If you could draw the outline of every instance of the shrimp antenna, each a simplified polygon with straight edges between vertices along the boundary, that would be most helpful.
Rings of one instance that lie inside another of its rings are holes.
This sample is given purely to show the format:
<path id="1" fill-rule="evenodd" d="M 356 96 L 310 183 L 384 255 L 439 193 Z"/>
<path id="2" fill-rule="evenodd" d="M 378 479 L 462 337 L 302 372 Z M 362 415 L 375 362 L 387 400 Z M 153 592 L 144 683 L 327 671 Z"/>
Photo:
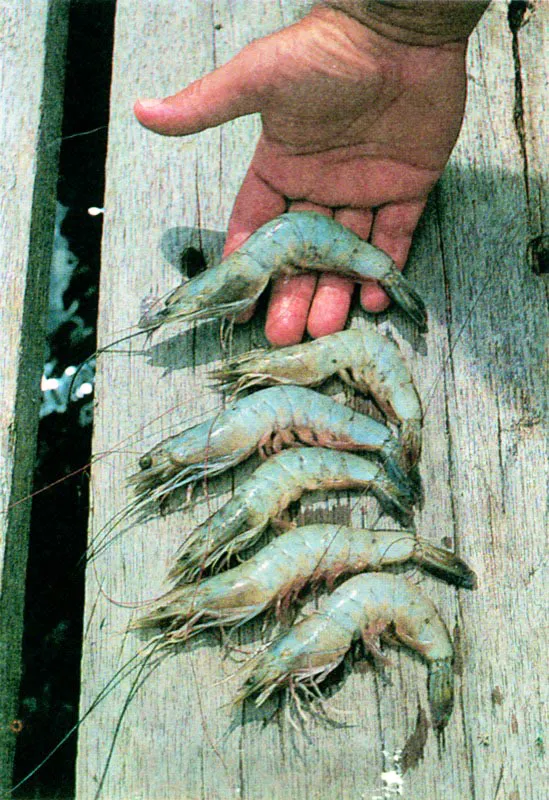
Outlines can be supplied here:
<path id="1" fill-rule="evenodd" d="M 147 653 L 139 667 L 136 675 L 126 696 L 113 733 L 104 767 L 98 785 L 94 800 L 100 797 L 115 748 L 116 743 L 122 726 L 123 719 L 133 699 L 148 678 L 160 664 L 162 659 L 160 658 L 151 665 L 148 664 L 159 648 L 162 648 L 163 643 L 161 637 L 155 637 L 151 642 L 151 651 Z M 149 667 L 145 675 L 143 674 L 148 665 Z"/>
<path id="2" fill-rule="evenodd" d="M 423 410 L 423 417 L 424 419 L 430 406 L 434 398 L 435 391 L 444 373 L 446 366 L 450 363 L 456 348 L 481 298 L 496 274 L 492 272 L 488 276 L 470 306 L 463 322 L 458 331 L 454 341 L 450 344 L 448 352 L 438 373 L 435 377 L 429 391 Z"/>
<path id="3" fill-rule="evenodd" d="M 133 338 L 145 332 L 145 331 L 138 330 L 116 340 L 96 350 L 81 362 L 76 369 L 71 379 L 69 387 L 68 397 L 69 401 L 72 395 L 75 382 L 77 377 L 83 368 L 96 356 L 108 351 L 111 347 Z M 146 332 L 150 335 L 150 330 Z"/>

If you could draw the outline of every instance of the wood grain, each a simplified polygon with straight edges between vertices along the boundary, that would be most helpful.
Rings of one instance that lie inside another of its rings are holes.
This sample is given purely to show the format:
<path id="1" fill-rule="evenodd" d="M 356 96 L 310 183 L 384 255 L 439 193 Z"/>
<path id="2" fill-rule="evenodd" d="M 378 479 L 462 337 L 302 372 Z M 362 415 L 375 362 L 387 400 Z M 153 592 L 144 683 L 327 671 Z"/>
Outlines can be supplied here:
<path id="1" fill-rule="evenodd" d="M 0 176 L 0 495 L 0 791 L 2 795 L 10 787 L 15 737 L 10 724 L 17 714 L 23 617 L 24 589 L 31 490 L 39 407 L 40 377 L 43 365 L 49 267 L 53 240 L 58 153 L 61 122 L 67 7 L 66 3 L 44 0 L 26 4 L 15 0 L 1 0 L 0 5 Z"/>
<path id="2" fill-rule="evenodd" d="M 438 543 L 448 539 L 478 570 L 481 586 L 475 593 L 459 592 L 426 577 L 422 583 L 461 642 L 456 707 L 441 750 L 431 731 L 425 740 L 426 678 L 424 666 L 405 653 L 391 651 L 390 685 L 370 667 L 349 673 L 331 700 L 343 726 L 330 728 L 311 720 L 307 736 L 297 736 L 274 702 L 260 713 L 247 706 L 237 713 L 229 706 L 239 682 L 238 664 L 224 658 L 217 635 L 207 635 L 157 664 L 146 660 L 147 641 L 125 631 L 137 605 L 157 596 L 180 537 L 226 498 L 231 487 L 254 467 L 252 461 L 214 485 L 221 493 L 148 522 L 104 529 L 130 498 L 125 482 L 140 454 L 160 438 L 218 408 L 221 399 L 206 386 L 207 371 L 221 359 L 217 325 L 163 330 L 146 348 L 140 337 L 100 358 L 94 443 L 93 498 L 90 539 L 97 553 L 88 569 L 81 714 L 89 713 L 79 733 L 78 790 L 79 798 L 315 798 L 374 798 L 390 796 L 387 780 L 400 750 L 420 748 L 403 780 L 403 796 L 415 800 L 542 798 L 541 747 L 535 743 L 543 733 L 542 639 L 539 596 L 544 583 L 546 514 L 543 351 L 548 322 L 543 279 L 531 271 L 526 254 L 530 232 L 521 148 L 514 125 L 515 78 L 511 32 L 505 4 L 494 4 L 472 38 L 469 55 L 470 92 L 466 122 L 449 168 L 432 196 L 416 237 L 407 273 L 425 299 L 430 313 L 429 333 L 422 337 L 394 309 L 379 322 L 401 342 L 425 405 L 425 444 L 421 467 L 426 497 L 417 519 L 418 531 Z M 178 257 L 186 243 L 203 244 L 209 256 L 219 256 L 233 198 L 244 175 L 258 130 L 256 119 L 241 120 L 184 140 L 164 139 L 139 128 L 131 116 L 133 98 L 172 93 L 237 52 L 249 40 L 289 23 L 297 14 L 296 4 L 263 2 L 157 3 L 118 1 L 102 268 L 100 337 L 103 345 L 134 329 L 141 300 L 152 291 L 158 297 L 179 283 Z M 366 497 L 316 498 L 303 504 L 334 518 L 365 524 L 377 520 L 377 505 Z M 233 346 L 236 353 L 263 341 L 259 322 L 236 331 Z M 142 668 L 120 682 L 116 675 L 141 648 Z M 259 625 L 243 630 L 239 645 L 251 651 L 260 634 Z M 528 24 L 533 30 L 542 21 L 533 13 Z"/>

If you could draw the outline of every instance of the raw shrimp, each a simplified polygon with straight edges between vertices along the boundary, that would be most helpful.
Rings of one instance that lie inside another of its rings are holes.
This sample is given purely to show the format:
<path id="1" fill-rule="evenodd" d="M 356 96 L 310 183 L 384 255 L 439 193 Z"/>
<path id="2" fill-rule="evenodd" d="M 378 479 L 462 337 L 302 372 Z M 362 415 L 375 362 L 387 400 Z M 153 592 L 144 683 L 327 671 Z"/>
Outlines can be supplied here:
<path id="1" fill-rule="evenodd" d="M 298 442 L 345 450 L 370 451 L 378 453 L 394 481 L 408 487 L 409 481 L 399 463 L 406 462 L 400 443 L 384 425 L 312 390 L 294 386 L 280 386 L 263 390 L 233 403 L 215 417 L 161 442 L 139 460 L 141 471 L 130 478 L 138 496 L 154 500 L 161 499 L 174 490 L 201 478 L 217 474 L 243 461 L 257 448 L 264 457 Z"/>
<path id="2" fill-rule="evenodd" d="M 357 455 L 316 447 L 312 448 L 296 448 L 279 453 L 260 465 L 250 478 L 240 484 L 229 501 L 194 530 L 184 541 L 177 554 L 177 560 L 168 577 L 191 583 L 202 571 L 223 565 L 231 556 L 252 545 L 271 521 L 276 521 L 291 502 L 297 500 L 306 491 L 360 487 L 369 489 L 377 498 L 385 510 L 400 519 L 409 520 L 413 501 L 413 493 L 394 483 L 381 465 Z"/>
<path id="3" fill-rule="evenodd" d="M 400 575 L 386 574 L 365 574 L 351 578 L 334 591 L 321 611 L 314 612 L 292 627 L 289 632 L 276 640 L 255 658 L 252 669 L 240 693 L 238 701 L 257 694 L 256 704 L 261 705 L 277 688 L 285 685 L 294 691 L 297 685 L 321 681 L 341 662 L 356 637 L 361 637 L 366 648 L 376 655 L 380 655 L 378 638 L 396 639 L 419 653 L 428 664 L 428 692 L 433 727 L 440 732 L 447 723 L 453 707 L 453 650 L 451 640 L 446 627 L 433 603 L 412 583 Z"/>
<path id="4" fill-rule="evenodd" d="M 400 439 L 407 458 L 407 465 L 410 469 L 419 459 L 421 448 L 421 436 L 422 414 L 420 401 L 409 371 L 397 345 L 372 326 L 364 326 L 322 337 L 310 342 L 280 349 L 259 349 L 229 360 L 225 365 L 212 373 L 225 389 L 235 394 L 251 387 L 278 384 L 294 384 L 315 387 L 336 373 L 347 383 L 362 392 L 371 394 L 381 409 L 391 421 L 400 424 Z"/>
<path id="5" fill-rule="evenodd" d="M 158 600 L 145 616 L 136 621 L 132 627 L 145 628 L 169 624 L 166 641 L 183 640 L 204 629 L 214 626 L 245 623 L 274 604 L 278 616 L 306 584 L 316 584 L 326 580 L 330 586 L 340 575 L 384 568 L 391 565 L 412 561 L 457 586 L 471 588 L 475 587 L 475 575 L 469 566 L 452 552 L 435 546 L 426 540 L 406 531 L 365 530 L 332 524 L 314 524 L 282 534 L 249 560 L 228 571 L 203 580 L 197 584 L 178 585 Z"/>
<path id="6" fill-rule="evenodd" d="M 168 295 L 162 308 L 155 312 L 151 309 L 140 318 L 139 325 L 142 329 L 151 330 L 163 324 L 177 320 L 210 320 L 227 316 L 235 317 L 253 305 L 266 287 L 270 279 L 282 274 L 293 274 L 301 270 L 330 271 L 361 281 L 374 278 L 382 285 L 386 292 L 423 330 L 426 326 L 426 314 L 423 302 L 386 253 L 363 240 L 334 220 L 314 212 L 302 211 L 282 215 L 268 222 L 251 235 L 243 245 L 217 266 L 212 267 L 183 284 Z"/>

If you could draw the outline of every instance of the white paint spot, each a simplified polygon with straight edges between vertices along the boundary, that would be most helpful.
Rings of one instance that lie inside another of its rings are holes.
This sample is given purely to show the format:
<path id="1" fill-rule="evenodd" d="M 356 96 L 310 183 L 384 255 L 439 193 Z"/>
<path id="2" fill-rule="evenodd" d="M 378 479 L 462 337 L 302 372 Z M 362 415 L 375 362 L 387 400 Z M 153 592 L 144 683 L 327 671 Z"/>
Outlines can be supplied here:
<path id="1" fill-rule="evenodd" d="M 89 207 L 87 211 L 90 216 L 98 216 L 102 214 L 104 214 L 105 209 L 104 208 L 94 207 Z"/>
<path id="2" fill-rule="evenodd" d="M 381 773 L 381 778 L 388 793 L 390 794 L 402 796 L 403 790 L 403 777 L 395 770 L 385 772 Z"/>

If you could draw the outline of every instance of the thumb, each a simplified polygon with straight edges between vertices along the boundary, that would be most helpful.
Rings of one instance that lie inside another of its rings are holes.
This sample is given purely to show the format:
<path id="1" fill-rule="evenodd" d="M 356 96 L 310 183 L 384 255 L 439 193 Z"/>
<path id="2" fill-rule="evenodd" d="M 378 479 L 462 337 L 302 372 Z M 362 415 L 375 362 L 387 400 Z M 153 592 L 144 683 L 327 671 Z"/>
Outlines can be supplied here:
<path id="1" fill-rule="evenodd" d="M 166 135 L 184 135 L 198 132 L 221 124 L 237 117 L 257 112 L 259 108 L 261 92 L 272 73 L 269 63 L 268 48 L 263 47 L 263 41 L 259 40 L 246 47 L 236 56 L 226 64 L 194 82 L 180 92 L 164 99 L 145 99 L 135 102 L 134 112 L 139 122 L 146 127 L 158 133 Z"/>

